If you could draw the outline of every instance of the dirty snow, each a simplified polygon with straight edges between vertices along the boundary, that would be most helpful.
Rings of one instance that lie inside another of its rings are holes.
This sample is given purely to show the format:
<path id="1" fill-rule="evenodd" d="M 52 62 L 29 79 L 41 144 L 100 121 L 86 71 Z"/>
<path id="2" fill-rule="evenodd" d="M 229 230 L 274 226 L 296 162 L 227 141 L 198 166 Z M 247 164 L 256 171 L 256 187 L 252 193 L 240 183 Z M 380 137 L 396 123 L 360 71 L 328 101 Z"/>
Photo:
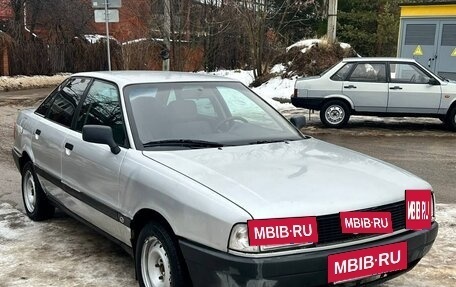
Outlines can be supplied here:
<path id="1" fill-rule="evenodd" d="M 2 76 L 0 78 L 0 91 L 7 91 L 18 90 L 39 88 L 50 87 L 55 86 L 59 84 L 71 74 L 59 74 L 52 76 L 16 76 L 12 77 Z"/>
<path id="2" fill-rule="evenodd" d="M 304 39 L 293 44 L 286 48 L 287 53 L 290 49 L 291 49 L 295 47 L 304 48 L 300 51 L 304 54 L 307 50 L 316 45 L 324 43 L 327 43 L 326 40 L 322 39 Z M 347 49 L 351 48 L 351 45 L 347 43 L 340 42 L 339 44 L 343 49 Z"/>
<path id="3" fill-rule="evenodd" d="M 0 286 L 63 286 L 137 286 L 134 274 L 134 264 L 132 259 L 118 247 L 103 237 L 79 223 L 67 217 L 56 218 L 46 222 L 38 223 L 30 221 L 26 216 L 6 203 L 0 203 L 0 271 Z M 385 284 L 390 287 L 399 286 L 456 286 L 456 223 L 456 206 L 439 204 L 437 208 L 437 217 L 440 224 L 440 231 L 436 242 L 433 248 L 414 270 Z"/>
<path id="4" fill-rule="evenodd" d="M 134 274 L 134 264 L 132 258 L 111 242 L 82 225 L 68 218 L 57 218 L 44 223 L 36 223 L 31 221 L 20 212 L 4 202 L 0 207 L 0 286 L 4 287 L 27 286 L 91 286 L 137 286 Z"/>

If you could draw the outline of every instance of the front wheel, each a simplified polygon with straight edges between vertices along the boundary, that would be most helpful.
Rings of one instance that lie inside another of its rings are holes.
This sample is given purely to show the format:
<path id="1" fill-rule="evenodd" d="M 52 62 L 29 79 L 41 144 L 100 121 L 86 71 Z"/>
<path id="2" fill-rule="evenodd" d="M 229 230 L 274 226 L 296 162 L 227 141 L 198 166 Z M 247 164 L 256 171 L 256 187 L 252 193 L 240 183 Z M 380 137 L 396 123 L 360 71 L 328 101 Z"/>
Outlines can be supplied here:
<path id="1" fill-rule="evenodd" d="M 136 265 L 139 282 L 141 287 L 179 287 L 188 286 L 192 284 L 186 284 L 183 260 L 176 246 L 176 242 L 171 235 L 165 228 L 158 224 L 152 223 L 148 223 L 141 231 L 138 238 L 136 252 Z"/>
<path id="2" fill-rule="evenodd" d="M 323 124 L 328 127 L 333 128 L 340 128 L 344 127 L 347 123 L 349 119 L 350 115 L 350 110 L 348 106 L 342 101 L 338 100 L 332 100 L 324 104 L 320 112 L 320 118 Z"/>
<path id="3" fill-rule="evenodd" d="M 447 117 L 446 124 L 449 126 L 451 130 L 456 131 L 456 106 L 454 106 L 449 112 Z"/>
<path id="4" fill-rule="evenodd" d="M 35 173 L 34 167 L 32 162 L 27 162 L 24 166 L 22 170 L 22 193 L 23 201 L 26 213 L 29 218 L 35 221 L 42 221 L 50 218 L 54 215 L 55 207 L 50 203 L 39 182 Z"/>

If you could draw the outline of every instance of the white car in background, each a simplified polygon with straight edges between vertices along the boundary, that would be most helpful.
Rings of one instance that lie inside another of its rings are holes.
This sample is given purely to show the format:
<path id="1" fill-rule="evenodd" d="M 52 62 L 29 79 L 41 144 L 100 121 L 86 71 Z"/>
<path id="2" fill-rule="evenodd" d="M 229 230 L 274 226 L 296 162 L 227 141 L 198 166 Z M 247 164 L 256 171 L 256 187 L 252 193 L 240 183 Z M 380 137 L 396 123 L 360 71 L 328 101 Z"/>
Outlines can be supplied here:
<path id="1" fill-rule="evenodd" d="M 297 107 L 320 111 L 320 118 L 324 125 L 333 128 L 340 128 L 346 125 L 351 115 L 396 116 L 419 117 L 435 117 L 440 119 L 452 129 L 456 131 L 456 83 L 445 79 L 433 73 L 412 59 L 388 58 L 349 58 L 343 60 L 319 76 L 302 78 L 297 80 L 295 86 L 295 92 L 291 99 L 293 105 Z"/>

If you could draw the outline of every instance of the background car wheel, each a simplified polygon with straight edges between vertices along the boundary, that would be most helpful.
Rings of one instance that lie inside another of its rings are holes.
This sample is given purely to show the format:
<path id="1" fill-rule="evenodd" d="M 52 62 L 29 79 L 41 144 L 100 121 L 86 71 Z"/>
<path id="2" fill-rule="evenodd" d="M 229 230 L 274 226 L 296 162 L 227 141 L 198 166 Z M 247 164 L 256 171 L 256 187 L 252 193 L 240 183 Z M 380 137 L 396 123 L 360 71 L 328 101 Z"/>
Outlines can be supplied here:
<path id="1" fill-rule="evenodd" d="M 446 124 L 454 131 L 456 131 L 456 106 L 452 108 L 448 114 L 447 121 L 446 119 Z"/>
<path id="2" fill-rule="evenodd" d="M 324 104 L 320 112 L 320 118 L 323 124 L 328 127 L 335 128 L 339 128 L 344 127 L 347 123 L 349 119 L 350 115 L 350 109 L 343 101 L 335 100 L 334 101 L 330 101 Z"/>
<path id="3" fill-rule="evenodd" d="M 50 203 L 45 194 L 37 178 L 32 162 L 27 162 L 24 166 L 22 170 L 22 193 L 23 201 L 26 213 L 29 218 L 35 221 L 40 221 L 48 219 L 53 216 L 55 211 L 55 207 Z"/>
<path id="4" fill-rule="evenodd" d="M 191 283 L 186 283 L 185 268 L 182 257 L 176 247 L 177 243 L 166 229 L 159 224 L 149 223 L 141 231 L 138 238 L 135 257 L 138 279 L 141 287 L 176 287 L 191 286 Z"/>

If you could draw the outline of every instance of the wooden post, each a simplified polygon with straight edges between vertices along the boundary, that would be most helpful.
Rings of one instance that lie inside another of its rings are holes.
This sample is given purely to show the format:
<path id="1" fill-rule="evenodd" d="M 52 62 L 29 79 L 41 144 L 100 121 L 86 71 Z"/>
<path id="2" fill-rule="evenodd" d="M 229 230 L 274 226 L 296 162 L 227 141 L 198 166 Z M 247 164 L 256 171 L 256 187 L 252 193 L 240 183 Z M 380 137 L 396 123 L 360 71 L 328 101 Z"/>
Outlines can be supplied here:
<path id="1" fill-rule="evenodd" d="M 329 0 L 328 9 L 328 24 L 327 33 L 328 43 L 333 44 L 336 40 L 337 17 L 337 10 L 338 0 Z"/>
<path id="2" fill-rule="evenodd" d="M 2 58 L 0 62 L 2 64 L 0 68 L 1 68 L 1 72 L 0 75 L 4 76 L 8 76 L 10 75 L 9 70 L 9 61 L 8 48 L 4 47 L 2 50 Z"/>

